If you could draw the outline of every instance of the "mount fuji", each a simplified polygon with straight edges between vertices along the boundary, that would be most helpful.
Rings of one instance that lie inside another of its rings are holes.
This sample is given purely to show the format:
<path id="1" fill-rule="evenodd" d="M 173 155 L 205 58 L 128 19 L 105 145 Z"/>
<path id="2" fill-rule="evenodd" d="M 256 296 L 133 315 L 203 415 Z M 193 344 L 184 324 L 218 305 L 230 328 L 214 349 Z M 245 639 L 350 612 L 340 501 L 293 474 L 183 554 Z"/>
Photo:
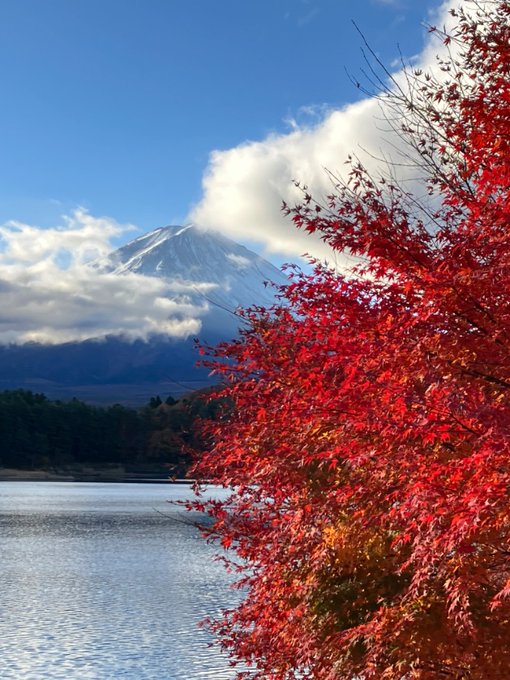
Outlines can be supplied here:
<path id="1" fill-rule="evenodd" d="M 170 337 L 163 332 L 146 339 L 127 340 L 119 335 L 54 345 L 30 343 L 0 347 L 0 389 L 22 388 L 44 393 L 52 399 L 68 399 L 74 397 L 97 404 L 120 403 L 139 406 L 156 394 L 175 396 L 212 383 L 206 369 L 195 367 L 198 358 L 193 337 Z M 98 271 L 121 276 L 135 274 L 147 277 L 155 277 L 168 283 L 169 299 L 175 301 L 174 310 L 184 309 L 196 317 L 200 330 L 196 335 L 205 343 L 213 344 L 236 337 L 240 320 L 235 313 L 236 308 L 254 305 L 271 306 L 276 301 L 277 287 L 288 283 L 287 277 L 266 260 L 243 246 L 215 232 L 202 231 L 192 225 L 182 226 L 175 225 L 156 229 L 133 240 L 91 265 Z"/>
<path id="2" fill-rule="evenodd" d="M 201 321 L 200 338 L 229 339 L 236 335 L 239 321 L 234 312 L 239 307 L 248 307 L 255 304 L 268 307 L 275 303 L 275 287 L 267 284 L 285 285 L 289 281 L 282 272 L 266 260 L 245 247 L 215 232 L 201 230 L 192 225 L 182 226 L 174 225 L 156 229 L 130 242 L 95 264 L 99 269 L 121 275 L 131 273 L 169 280 L 177 290 L 175 300 L 185 300 L 195 306 Z"/>

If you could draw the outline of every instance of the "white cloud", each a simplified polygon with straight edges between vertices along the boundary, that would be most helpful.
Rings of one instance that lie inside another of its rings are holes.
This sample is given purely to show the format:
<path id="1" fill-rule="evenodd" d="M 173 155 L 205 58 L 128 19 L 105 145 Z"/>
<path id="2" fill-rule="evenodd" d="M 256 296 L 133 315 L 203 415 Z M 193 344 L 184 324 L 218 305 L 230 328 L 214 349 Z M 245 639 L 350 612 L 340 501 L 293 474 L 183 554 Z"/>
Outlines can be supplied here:
<path id="1" fill-rule="evenodd" d="M 182 282 L 165 281 L 130 273 L 119 275 L 100 271 L 89 264 L 92 260 L 105 255 L 112 250 L 112 239 L 133 229 L 132 225 L 121 225 L 108 218 L 96 218 L 79 208 L 72 215 L 65 218 L 62 226 L 49 229 L 41 229 L 32 225 L 10 222 L 0 226 L 0 343 L 35 341 L 47 343 L 57 343 L 115 334 L 128 338 L 147 337 L 154 333 L 162 333 L 174 337 L 183 337 L 197 334 L 201 326 L 201 318 L 207 309 L 207 305 L 194 303 L 189 295 L 190 291 Z"/>
<path id="2" fill-rule="evenodd" d="M 95 218 L 82 208 L 78 208 L 70 215 L 63 216 L 64 225 L 42 230 L 38 227 L 14 221 L 10 221 L 0 226 L 0 261 L 2 265 L 14 262 L 25 263 L 56 261 L 66 252 L 70 266 L 83 264 L 104 255 L 112 249 L 111 242 L 114 237 L 136 230 L 133 225 L 122 225 L 109 218 Z"/>
<path id="3" fill-rule="evenodd" d="M 331 251 L 321 241 L 295 229 L 289 219 L 284 217 L 281 211 L 282 199 L 291 205 L 299 201 L 301 195 L 293 185 L 293 179 L 305 183 L 317 198 L 325 196 L 331 191 L 331 183 L 325 168 L 338 176 L 345 175 L 345 160 L 350 153 L 360 156 L 371 171 L 381 166 L 380 159 L 394 157 L 402 143 L 398 136 L 389 132 L 379 102 L 374 98 L 368 98 L 363 101 L 324 114 L 319 124 L 301 125 L 292 119 L 290 132 L 286 134 L 273 134 L 261 141 L 248 141 L 232 149 L 212 151 L 203 180 L 203 197 L 190 213 L 190 219 L 203 228 L 214 228 L 235 239 L 250 239 L 263 245 L 267 253 L 293 258 L 307 252 L 321 258 L 331 259 Z M 420 57 L 413 62 L 413 66 L 430 67 L 435 64 L 435 56 L 442 46 L 434 35 L 425 46 Z M 447 0 L 430 17 L 430 21 L 441 26 L 448 22 L 448 9 L 459 4 L 457 0 Z"/>
<path id="4" fill-rule="evenodd" d="M 250 262 L 249 259 L 241 255 L 238 255 L 234 253 L 228 253 L 227 258 L 235 264 L 238 269 L 244 269 L 249 266 Z"/>

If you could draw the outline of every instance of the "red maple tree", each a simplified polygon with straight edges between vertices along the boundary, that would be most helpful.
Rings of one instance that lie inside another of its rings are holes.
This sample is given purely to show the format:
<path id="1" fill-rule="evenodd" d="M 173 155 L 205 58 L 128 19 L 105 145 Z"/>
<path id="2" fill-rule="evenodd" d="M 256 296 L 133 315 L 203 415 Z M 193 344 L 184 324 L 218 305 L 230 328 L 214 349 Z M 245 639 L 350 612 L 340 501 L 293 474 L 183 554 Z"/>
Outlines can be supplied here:
<path id="1" fill-rule="evenodd" d="M 245 592 L 241 604 L 210 624 L 233 659 L 253 668 L 241 677 L 280 680 L 307 678 L 312 680 L 434 678 L 498 680 L 510 678 L 510 4 L 505 0 L 479 2 L 468 0 L 457 14 L 456 28 L 443 38 L 453 51 L 440 62 L 441 78 L 419 72 L 407 72 L 407 84 L 382 94 L 383 105 L 399 112 L 402 138 L 427 179 L 428 200 L 421 199 L 387 177 L 374 178 L 356 161 L 352 161 L 350 180 L 337 186 L 327 205 L 317 204 L 311 196 L 288 211 L 299 228 L 318 233 L 335 250 L 356 256 L 358 263 L 350 274 L 341 274 L 318 263 L 310 276 L 295 271 L 278 307 L 243 311 L 247 325 L 239 340 L 212 349 L 214 369 L 226 379 L 224 419 L 204 425 L 212 446 L 196 463 L 193 474 L 231 489 L 228 500 L 194 503 L 213 517 L 208 536 L 220 540 Z"/>

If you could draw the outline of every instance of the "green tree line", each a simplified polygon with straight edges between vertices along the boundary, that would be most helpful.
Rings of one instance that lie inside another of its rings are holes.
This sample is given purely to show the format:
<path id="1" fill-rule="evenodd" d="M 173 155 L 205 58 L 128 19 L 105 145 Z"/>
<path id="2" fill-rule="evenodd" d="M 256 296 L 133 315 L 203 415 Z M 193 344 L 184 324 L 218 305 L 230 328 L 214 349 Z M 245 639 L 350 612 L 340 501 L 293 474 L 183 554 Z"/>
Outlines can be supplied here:
<path id="1" fill-rule="evenodd" d="M 0 467 L 24 469 L 52 468 L 59 469 L 75 465 L 107 465 L 112 464 L 141 469 L 160 469 L 172 475 L 184 476 L 189 464 L 186 448 L 188 444 L 197 444 L 193 436 L 192 423 L 196 415 L 210 408 L 197 394 L 179 401 L 169 397 L 164 401 L 158 396 L 152 398 L 147 406 L 140 409 L 129 408 L 118 404 L 106 407 L 93 406 L 74 399 L 70 401 L 51 401 L 43 394 L 19 389 L 0 392 Z"/>

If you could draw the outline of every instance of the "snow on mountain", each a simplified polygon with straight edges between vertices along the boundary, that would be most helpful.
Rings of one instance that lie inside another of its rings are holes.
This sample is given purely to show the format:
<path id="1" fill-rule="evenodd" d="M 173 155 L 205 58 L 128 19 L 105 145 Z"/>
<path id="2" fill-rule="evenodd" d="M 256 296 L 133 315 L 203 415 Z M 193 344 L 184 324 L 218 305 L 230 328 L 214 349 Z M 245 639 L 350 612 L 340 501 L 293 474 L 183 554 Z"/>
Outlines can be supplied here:
<path id="1" fill-rule="evenodd" d="M 235 310 L 238 306 L 246 307 L 252 305 L 270 306 L 275 300 L 275 290 L 266 283 L 271 282 L 281 285 L 289 282 L 287 277 L 269 262 L 243 246 L 213 231 L 202 231 L 192 225 L 183 226 L 173 225 L 156 229 L 131 241 L 97 264 L 102 270 L 122 274 L 129 272 L 166 279 L 173 284 L 173 290 L 197 303 L 207 303 L 209 310 L 205 324 L 211 327 L 216 319 L 225 325 L 225 310 Z"/>

